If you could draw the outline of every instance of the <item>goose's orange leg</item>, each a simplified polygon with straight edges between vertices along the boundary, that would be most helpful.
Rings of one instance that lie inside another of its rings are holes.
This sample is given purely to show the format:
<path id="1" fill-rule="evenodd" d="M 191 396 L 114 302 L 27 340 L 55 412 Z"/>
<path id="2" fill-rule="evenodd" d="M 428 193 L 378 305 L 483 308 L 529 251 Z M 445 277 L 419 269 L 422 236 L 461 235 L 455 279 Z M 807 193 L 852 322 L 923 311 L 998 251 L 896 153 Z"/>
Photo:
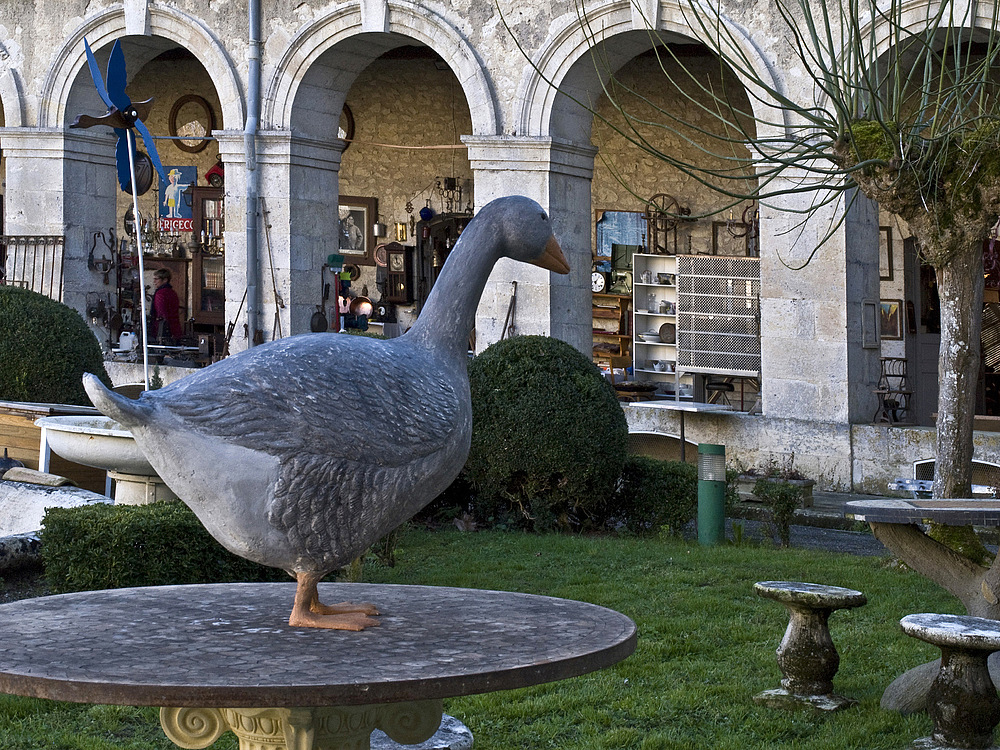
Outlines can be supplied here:
<path id="1" fill-rule="evenodd" d="M 379 613 L 373 604 L 344 602 L 336 605 L 324 605 L 319 602 L 317 587 L 318 582 L 322 576 L 312 572 L 301 572 L 296 574 L 298 583 L 293 608 L 289 620 L 289 625 L 295 627 L 310 627 L 356 631 L 379 625 L 379 621 L 370 617 Z"/>

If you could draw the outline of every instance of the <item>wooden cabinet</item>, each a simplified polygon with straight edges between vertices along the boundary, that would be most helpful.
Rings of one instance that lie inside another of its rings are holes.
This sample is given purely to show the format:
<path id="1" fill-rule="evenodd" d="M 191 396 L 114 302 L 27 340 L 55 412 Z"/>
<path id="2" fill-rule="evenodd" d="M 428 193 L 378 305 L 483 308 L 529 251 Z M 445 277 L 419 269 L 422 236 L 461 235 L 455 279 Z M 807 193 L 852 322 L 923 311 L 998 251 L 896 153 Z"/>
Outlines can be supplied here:
<path id="1" fill-rule="evenodd" d="M 210 252 L 221 252 L 225 249 L 223 245 L 224 219 L 224 207 L 223 192 L 222 188 L 206 187 L 191 187 L 190 191 L 192 196 L 192 213 L 194 232 L 194 240 Z"/>
<path id="2" fill-rule="evenodd" d="M 384 297 L 387 301 L 399 304 L 410 304 L 413 300 L 413 276 L 412 272 L 413 260 L 413 248 L 404 246 L 396 241 L 385 245 L 386 255 L 386 289 Z"/>
<path id="3" fill-rule="evenodd" d="M 191 287 L 192 317 L 196 326 L 224 327 L 225 323 L 225 275 L 224 210 L 223 189 L 211 187 L 191 187 L 194 239 L 199 249 L 193 254 Z"/>
<path id="4" fill-rule="evenodd" d="M 196 325 L 225 326 L 225 316 L 224 256 L 207 254 L 203 252 L 195 252 L 192 261 L 192 294 L 193 308 L 192 317 Z"/>
<path id="5" fill-rule="evenodd" d="M 631 298 L 627 295 L 592 293 L 592 327 L 593 345 L 592 360 L 599 365 L 605 365 L 610 369 L 614 383 L 614 368 L 623 369 L 631 366 L 631 339 L 630 312 Z"/>
<path id="6" fill-rule="evenodd" d="M 594 293 L 592 297 L 593 342 L 595 359 L 598 355 L 630 356 L 631 333 L 630 324 L 630 310 L 631 298 L 626 295 Z"/>

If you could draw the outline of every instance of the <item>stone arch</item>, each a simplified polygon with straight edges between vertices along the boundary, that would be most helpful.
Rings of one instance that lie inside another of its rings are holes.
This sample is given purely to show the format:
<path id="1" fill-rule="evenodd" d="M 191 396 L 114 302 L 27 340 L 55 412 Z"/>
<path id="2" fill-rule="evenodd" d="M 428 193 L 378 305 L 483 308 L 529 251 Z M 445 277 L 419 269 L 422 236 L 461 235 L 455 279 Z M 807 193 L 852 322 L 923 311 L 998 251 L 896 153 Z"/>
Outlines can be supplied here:
<path id="1" fill-rule="evenodd" d="M 928 19 L 932 17 L 940 4 L 932 0 L 909 0 L 902 4 L 900 15 L 903 26 L 908 29 L 918 29 L 926 26 Z M 860 19 L 859 29 L 862 35 L 873 34 L 876 40 L 876 49 L 879 55 L 885 54 L 893 45 L 895 39 L 892 33 L 892 22 L 879 18 L 874 24 L 870 16 Z M 975 11 L 975 16 L 971 19 L 967 18 L 958 20 L 973 21 L 973 26 L 966 25 L 954 28 L 983 29 L 992 29 L 995 21 L 991 3 L 978 3 L 971 6 Z M 939 28 L 944 31 L 945 26 Z"/>
<path id="2" fill-rule="evenodd" d="M 174 41 L 188 49 L 205 68 L 217 88 L 222 112 L 222 123 L 230 127 L 243 127 L 245 115 L 243 90 L 234 65 L 221 40 L 200 20 L 175 8 L 158 5 L 150 5 L 150 35 Z M 75 112 L 69 105 L 76 92 L 75 85 L 81 74 L 89 79 L 83 42 L 85 36 L 93 48 L 97 49 L 126 34 L 125 12 L 120 8 L 104 11 L 87 20 L 69 35 L 56 57 L 45 78 L 39 107 L 38 126 L 56 128 L 66 125 Z"/>
<path id="3" fill-rule="evenodd" d="M 596 44 L 615 41 L 605 47 L 604 56 L 611 71 L 653 46 L 653 37 L 647 29 L 636 28 L 633 18 L 633 0 L 617 1 L 591 10 L 582 18 L 575 13 L 565 15 L 552 24 L 556 29 L 547 42 L 534 56 L 519 85 L 517 100 L 522 105 L 513 117 L 518 134 L 530 136 L 552 136 L 576 142 L 588 142 L 592 115 L 572 100 L 594 101 L 601 95 L 601 78 L 587 57 Z M 683 2 L 664 0 L 659 4 L 657 33 L 662 40 L 704 41 L 698 31 L 685 21 Z M 731 24 L 730 29 L 744 59 L 754 66 L 755 74 L 779 92 L 783 88 L 765 57 L 743 30 Z M 756 109 L 771 98 L 757 90 L 749 99 Z M 762 121 L 775 120 L 775 112 L 784 112 L 776 105 Z M 743 79 L 744 86 L 751 90 L 751 84 Z"/>
<path id="4" fill-rule="evenodd" d="M 0 104 L 3 108 L 5 127 L 23 127 L 25 123 L 25 106 L 22 86 L 18 74 L 13 70 L 8 70 L 0 76 Z"/>
<path id="5" fill-rule="evenodd" d="M 499 121 L 492 84 L 481 60 L 464 36 L 446 18 L 404 0 L 389 0 L 389 33 L 370 33 L 363 30 L 360 11 L 357 5 L 338 9 L 302 30 L 289 44 L 265 93 L 263 120 L 275 129 L 294 129 L 303 135 L 325 139 L 336 137 L 335 130 L 343 100 L 355 76 L 378 56 L 411 40 L 422 42 L 439 53 L 458 78 L 470 109 L 474 135 L 490 135 L 496 133 Z M 301 92 L 310 86 L 327 91 L 325 111 L 297 112 L 294 103 Z"/>
<path id="6" fill-rule="evenodd" d="M 25 105 L 23 88 L 13 55 L 6 45 L 0 42 L 0 87 L 0 105 L 3 109 L 5 127 L 23 127 L 25 123 Z"/>

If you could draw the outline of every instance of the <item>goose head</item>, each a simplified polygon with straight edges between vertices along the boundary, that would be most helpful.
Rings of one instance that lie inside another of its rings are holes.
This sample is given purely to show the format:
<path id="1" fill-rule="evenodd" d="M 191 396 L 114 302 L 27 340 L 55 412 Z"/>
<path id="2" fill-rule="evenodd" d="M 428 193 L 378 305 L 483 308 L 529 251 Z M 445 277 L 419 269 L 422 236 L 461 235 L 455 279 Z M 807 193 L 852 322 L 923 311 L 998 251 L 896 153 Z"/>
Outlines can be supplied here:
<path id="1" fill-rule="evenodd" d="M 523 196 L 511 196 L 492 201 L 481 210 L 476 218 L 479 225 L 486 227 L 486 231 L 495 233 L 495 241 L 499 257 L 506 257 L 531 264 L 561 274 L 569 273 L 570 267 L 554 235 L 548 214 L 536 201 Z"/>
<path id="2" fill-rule="evenodd" d="M 453 362 L 459 363 L 464 372 L 469 332 L 474 328 L 476 309 L 495 262 L 504 257 L 534 265 L 558 273 L 568 273 L 570 268 L 554 235 L 548 214 L 538 203 L 524 196 L 509 196 L 496 199 L 484 206 L 468 224 L 445 263 L 420 315 L 408 333 L 408 339 L 429 347 L 447 350 Z"/>

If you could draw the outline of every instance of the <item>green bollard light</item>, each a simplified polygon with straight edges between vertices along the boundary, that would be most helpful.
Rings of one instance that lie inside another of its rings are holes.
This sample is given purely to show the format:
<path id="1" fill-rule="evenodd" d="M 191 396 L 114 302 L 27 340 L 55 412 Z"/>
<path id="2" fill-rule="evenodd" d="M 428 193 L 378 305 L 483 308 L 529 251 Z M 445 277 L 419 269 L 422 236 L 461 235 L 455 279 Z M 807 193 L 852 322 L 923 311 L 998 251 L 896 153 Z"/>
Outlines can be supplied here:
<path id="1" fill-rule="evenodd" d="M 707 444 L 700 444 L 698 450 L 698 509 L 697 518 L 698 540 L 701 545 L 708 546 L 716 545 L 725 540 L 725 496 L 726 480 L 725 447 L 721 445 Z"/>

